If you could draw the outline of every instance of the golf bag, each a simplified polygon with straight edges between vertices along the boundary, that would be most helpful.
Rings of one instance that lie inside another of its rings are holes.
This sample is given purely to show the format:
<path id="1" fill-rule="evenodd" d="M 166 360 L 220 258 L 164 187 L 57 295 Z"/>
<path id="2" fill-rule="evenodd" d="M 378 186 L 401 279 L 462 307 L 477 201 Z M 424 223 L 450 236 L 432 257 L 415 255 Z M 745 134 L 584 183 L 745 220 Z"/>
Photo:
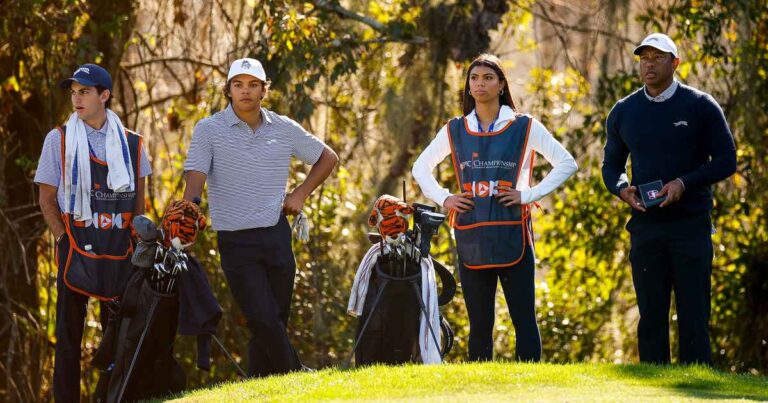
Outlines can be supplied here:
<path id="1" fill-rule="evenodd" d="M 376 244 L 368 253 L 377 255 L 367 281 L 367 289 L 361 313 L 352 308 L 349 312 L 359 314 L 354 351 L 355 363 L 359 366 L 377 363 L 390 364 L 400 364 L 410 362 L 429 362 L 420 354 L 424 349 L 423 343 L 431 343 L 439 349 L 439 362 L 451 349 L 453 342 L 453 333 L 447 321 L 440 315 L 437 327 L 429 319 L 428 310 L 422 298 L 424 289 L 436 289 L 435 275 L 428 274 L 431 269 L 440 278 L 441 292 L 437 297 L 437 306 L 449 303 L 455 294 L 456 284 L 451 273 L 441 264 L 429 256 L 430 240 L 446 216 L 434 212 L 432 207 L 415 203 L 412 208 L 414 216 L 414 228 L 406 230 L 401 236 L 369 234 L 369 239 Z M 426 333 L 422 327 L 422 312 L 426 321 Z M 435 284 L 424 284 L 425 280 Z"/>
<path id="2" fill-rule="evenodd" d="M 405 274 L 397 270 L 402 268 L 402 260 L 391 254 L 380 256 L 370 279 L 363 312 L 359 319 L 355 336 L 361 339 L 355 351 L 355 361 L 358 366 L 378 363 L 387 364 L 400 364 L 410 362 L 422 362 L 419 343 L 419 331 L 421 311 L 420 306 L 420 294 L 415 291 L 421 289 L 422 275 L 420 267 L 413 262 L 406 262 Z M 440 306 L 449 303 L 455 292 L 456 283 L 451 274 L 444 266 L 433 260 L 435 269 L 442 281 L 442 291 L 438 298 Z M 451 350 L 453 343 L 453 332 L 445 318 L 440 315 L 440 328 L 441 336 L 440 354 L 443 358 Z M 376 296 L 381 293 L 377 304 Z"/>
<path id="3" fill-rule="evenodd" d="M 177 331 L 185 335 L 196 335 L 198 340 L 198 369 L 210 369 L 210 342 L 212 337 L 223 347 L 214 334 L 222 312 L 210 288 L 200 262 L 166 240 L 165 233 L 144 216 L 138 216 L 132 221 L 140 240 L 132 257 L 134 269 L 120 300 L 108 302 L 109 321 L 100 346 L 91 364 L 102 371 L 96 391 L 96 400 L 100 402 L 118 402 L 145 399 L 182 391 L 187 383 L 184 371 L 174 357 L 173 348 Z"/>
<path id="4" fill-rule="evenodd" d="M 102 356 L 97 355 L 94 359 L 93 365 L 103 370 L 97 389 L 96 394 L 100 401 L 110 402 L 133 401 L 182 391 L 186 384 L 186 377 L 183 370 L 173 356 L 173 348 L 178 324 L 179 302 L 177 293 L 167 294 L 156 291 L 146 279 L 146 274 L 140 269 L 136 269 L 124 293 L 124 297 L 115 311 L 110 314 L 110 324 L 103 340 L 113 346 L 112 354 L 108 353 L 106 344 L 99 347 Z"/>

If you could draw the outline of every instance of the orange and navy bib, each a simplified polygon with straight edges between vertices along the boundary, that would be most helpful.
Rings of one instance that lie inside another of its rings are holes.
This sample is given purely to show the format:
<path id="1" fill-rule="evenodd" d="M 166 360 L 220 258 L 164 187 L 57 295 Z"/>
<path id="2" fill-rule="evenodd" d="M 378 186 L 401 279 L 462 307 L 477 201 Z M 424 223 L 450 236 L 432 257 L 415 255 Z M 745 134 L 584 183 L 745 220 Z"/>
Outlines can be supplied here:
<path id="1" fill-rule="evenodd" d="M 502 206 L 496 197 L 499 186 L 516 187 L 521 171 L 532 118 L 526 115 L 518 115 L 513 121 L 496 131 L 486 133 L 470 131 L 465 116 L 449 120 L 448 129 L 454 169 L 461 192 L 470 192 L 475 205 L 472 211 L 464 213 L 451 213 L 451 222 L 457 242 L 458 254 L 463 264 L 470 269 L 482 269 L 510 267 L 522 260 L 530 235 L 530 213 L 527 205 Z"/>
<path id="2" fill-rule="evenodd" d="M 117 299 L 122 292 L 132 271 L 131 257 L 133 250 L 130 227 L 135 207 L 139 176 L 141 137 L 137 134 L 125 132 L 128 148 L 125 152 L 130 153 L 135 179 L 134 192 L 115 192 L 108 188 L 107 183 L 108 168 L 106 161 L 100 160 L 90 152 L 91 188 L 90 202 L 93 218 L 87 226 L 85 221 L 75 221 L 71 214 L 63 214 L 63 218 L 69 240 L 69 251 L 59 251 L 67 254 L 64 261 L 63 280 L 68 287 L 76 292 L 103 300 Z M 62 184 L 66 167 L 64 161 L 65 129 L 60 127 L 62 150 Z"/>

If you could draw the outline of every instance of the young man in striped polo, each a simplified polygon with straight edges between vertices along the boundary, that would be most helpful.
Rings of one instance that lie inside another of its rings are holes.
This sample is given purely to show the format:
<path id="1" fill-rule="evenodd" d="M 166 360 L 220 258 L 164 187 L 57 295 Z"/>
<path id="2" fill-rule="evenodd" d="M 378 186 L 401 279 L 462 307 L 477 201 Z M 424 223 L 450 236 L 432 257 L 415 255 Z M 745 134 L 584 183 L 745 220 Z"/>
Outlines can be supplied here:
<path id="1" fill-rule="evenodd" d="M 626 227 L 631 237 L 630 261 L 640 315 L 638 330 L 640 361 L 665 364 L 670 362 L 669 317 L 671 293 L 674 289 L 679 327 L 679 362 L 711 364 L 711 356 L 708 323 L 710 312 L 710 294 L 713 251 L 711 236 L 713 229 L 710 213 L 713 206 L 711 185 L 730 177 L 736 170 L 735 145 L 723 112 L 711 95 L 678 82 L 673 75 L 680 61 L 676 45 L 668 36 L 656 33 L 648 36 L 633 52 L 640 57 L 640 73 L 644 86 L 615 104 L 608 116 L 606 124 L 607 137 L 602 172 L 605 186 L 631 208 L 632 216 Z M 631 155 L 632 179 L 628 180 L 625 167 Z"/>
<path id="2" fill-rule="evenodd" d="M 201 196 L 204 184 L 208 181 L 208 196 L 213 228 L 217 233 L 222 267 L 233 295 L 245 316 L 252 335 L 248 350 L 250 376 L 261 376 L 298 370 L 302 366 L 289 340 L 287 327 L 296 268 L 291 243 L 291 230 L 285 215 L 298 215 L 310 193 L 327 178 L 339 160 L 334 151 L 291 119 L 263 108 L 260 104 L 267 94 L 270 83 L 260 62 L 246 57 L 231 64 L 224 92 L 231 102 L 226 109 L 198 122 L 195 128 L 185 166 L 186 178 L 185 200 Z M 292 156 L 313 166 L 304 182 L 289 193 L 285 192 Z"/>

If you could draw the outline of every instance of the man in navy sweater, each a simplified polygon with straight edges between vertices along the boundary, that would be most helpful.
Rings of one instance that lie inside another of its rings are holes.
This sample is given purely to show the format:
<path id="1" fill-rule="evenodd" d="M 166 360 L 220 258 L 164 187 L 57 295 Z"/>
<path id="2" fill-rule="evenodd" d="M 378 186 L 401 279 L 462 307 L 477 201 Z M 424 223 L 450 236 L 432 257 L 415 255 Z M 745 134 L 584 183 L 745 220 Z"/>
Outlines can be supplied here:
<path id="1" fill-rule="evenodd" d="M 607 134 L 602 171 L 604 183 L 608 190 L 632 208 L 632 216 L 626 227 L 631 237 L 630 261 L 640 315 L 638 330 L 640 362 L 670 363 L 669 330 L 670 293 L 674 289 L 679 329 L 679 362 L 712 364 L 708 324 L 710 313 L 711 272 L 713 252 L 711 236 L 713 230 L 710 213 L 713 206 L 711 185 L 730 177 L 736 171 L 736 154 L 732 135 L 721 109 L 711 95 L 680 83 L 673 76 L 680 61 L 675 44 L 667 35 L 656 33 L 648 36 L 633 52 L 640 57 L 640 72 L 644 87 L 616 103 L 607 118 L 606 127 Z M 632 181 L 626 175 L 626 163 L 631 154 Z M 655 191 L 647 185 L 661 180 Z M 640 195 L 639 188 L 647 194 Z"/>

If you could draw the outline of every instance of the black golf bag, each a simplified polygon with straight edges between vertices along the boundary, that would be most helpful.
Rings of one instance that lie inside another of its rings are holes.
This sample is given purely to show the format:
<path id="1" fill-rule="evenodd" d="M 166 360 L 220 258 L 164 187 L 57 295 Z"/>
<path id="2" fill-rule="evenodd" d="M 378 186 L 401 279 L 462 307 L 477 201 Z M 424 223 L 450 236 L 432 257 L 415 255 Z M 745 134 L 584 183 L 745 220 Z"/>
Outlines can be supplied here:
<path id="1" fill-rule="evenodd" d="M 102 371 L 96 391 L 96 401 L 109 403 L 145 399 L 182 391 L 186 384 L 186 377 L 183 370 L 174 357 L 173 349 L 177 331 L 181 334 L 198 336 L 198 368 L 206 370 L 210 368 L 210 343 L 212 338 L 223 348 L 215 335 L 222 311 L 209 286 L 203 267 L 197 259 L 174 247 L 164 247 L 160 242 L 163 233 L 145 216 L 136 216 L 132 222 L 140 238 L 132 258 L 134 269 L 120 300 L 108 302 L 109 320 L 104 336 L 91 364 Z"/>
<path id="2" fill-rule="evenodd" d="M 370 276 L 362 312 L 358 321 L 354 351 L 355 362 L 358 366 L 378 363 L 389 364 L 400 364 L 410 362 L 422 362 L 419 339 L 421 314 L 426 311 L 422 298 L 422 282 L 428 280 L 422 278 L 421 257 L 431 259 L 436 273 L 440 280 L 441 291 L 438 297 L 438 307 L 449 303 L 455 294 L 456 283 L 451 273 L 440 263 L 429 257 L 430 241 L 444 219 L 444 215 L 435 213 L 432 207 L 414 203 L 414 229 L 407 231 L 401 244 L 391 248 L 384 248 L 382 238 L 376 234 L 369 234 L 370 242 L 381 243 L 383 252 L 377 259 Z M 429 326 L 429 343 L 438 343 L 437 332 L 442 332 L 442 341 L 438 347 L 442 358 L 451 350 L 453 342 L 453 333 L 447 321 L 441 315 L 439 329 Z"/>
<path id="3" fill-rule="evenodd" d="M 394 254 L 380 255 L 370 279 L 362 315 L 359 318 L 356 334 L 360 341 L 355 351 L 355 361 L 358 366 L 378 363 L 387 364 L 400 364 L 410 362 L 421 362 L 419 340 L 421 308 L 421 287 L 422 277 L 420 265 L 407 259 L 403 271 L 403 259 L 398 259 Z M 442 289 L 437 302 L 441 307 L 451 301 L 455 292 L 456 284 L 451 273 L 441 264 L 433 260 L 436 272 L 441 279 Z M 440 315 L 440 329 L 433 329 L 442 333 L 440 355 L 444 357 L 451 350 L 453 343 L 453 333 L 447 321 Z M 380 292 L 381 296 L 376 300 Z"/>
<path id="4" fill-rule="evenodd" d="M 177 330 L 179 310 L 179 301 L 177 293 L 167 294 L 154 290 L 142 269 L 136 269 L 127 286 L 119 306 L 110 316 L 111 323 L 105 333 L 105 342 L 112 344 L 111 352 L 106 345 L 100 346 L 101 356 L 97 355 L 94 360 L 93 365 L 103 370 L 96 393 L 99 400 L 108 402 L 135 401 L 182 391 L 186 384 L 186 377 L 181 367 L 173 356 L 173 348 Z"/>

